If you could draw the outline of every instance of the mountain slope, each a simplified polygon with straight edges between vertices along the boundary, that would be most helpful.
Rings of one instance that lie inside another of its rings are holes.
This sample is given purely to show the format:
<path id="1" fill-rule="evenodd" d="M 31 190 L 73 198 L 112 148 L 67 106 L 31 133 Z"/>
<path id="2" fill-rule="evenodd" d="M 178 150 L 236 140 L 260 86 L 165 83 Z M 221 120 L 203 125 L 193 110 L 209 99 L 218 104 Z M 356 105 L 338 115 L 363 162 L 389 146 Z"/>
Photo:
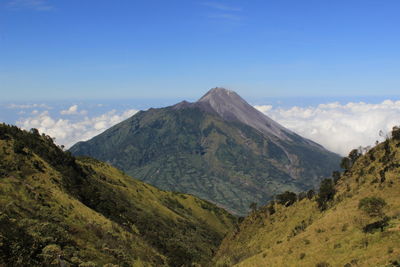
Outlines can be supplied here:
<path id="1" fill-rule="evenodd" d="M 0 124 L 0 266 L 59 266 L 60 261 L 73 266 L 101 266 L 105 264 L 116 264 L 120 266 L 190 266 L 195 263 L 204 265 L 209 261 L 226 232 L 233 227 L 235 220 L 230 214 L 210 203 L 189 195 L 162 191 L 145 183 L 135 180 L 109 165 L 90 158 L 81 158 L 77 159 L 53 144 L 52 139 L 33 130 L 29 133 L 12 126 Z"/>
<path id="2" fill-rule="evenodd" d="M 301 137 L 279 125 L 249 105 L 235 93 L 221 88 L 217 88 L 212 90 L 195 103 L 182 102 L 170 107 L 142 111 L 86 142 L 77 143 L 69 150 L 75 155 L 86 155 L 108 162 L 133 176 L 163 189 L 193 194 L 213 202 L 237 214 L 244 214 L 248 211 L 249 203 L 264 203 L 278 192 L 286 190 L 301 191 L 317 185 L 322 178 L 330 175 L 332 171 L 338 168 L 339 156 L 324 149 L 316 143 Z"/>
<path id="3" fill-rule="evenodd" d="M 238 228 L 226 237 L 220 247 L 214 260 L 216 266 L 347 266 L 400 266 L 400 260 L 400 148 L 400 132 L 397 128 L 397 137 L 386 141 L 373 148 L 365 155 L 358 158 L 350 169 L 342 174 L 335 187 L 336 193 L 333 200 L 329 202 L 326 210 L 322 211 L 318 208 L 317 196 L 311 199 L 305 198 L 288 207 L 276 204 L 265 206 L 253 212 L 240 224 Z"/>
<path id="4" fill-rule="evenodd" d="M 249 104 L 236 93 L 233 91 L 222 88 L 213 88 L 195 103 L 191 105 L 197 106 L 206 111 L 214 112 L 220 116 L 224 121 L 236 121 L 247 125 L 261 132 L 270 139 L 275 139 L 288 140 L 294 142 L 301 142 L 321 148 L 321 146 L 307 139 L 302 138 L 291 131 L 285 128 L 262 113 Z"/>

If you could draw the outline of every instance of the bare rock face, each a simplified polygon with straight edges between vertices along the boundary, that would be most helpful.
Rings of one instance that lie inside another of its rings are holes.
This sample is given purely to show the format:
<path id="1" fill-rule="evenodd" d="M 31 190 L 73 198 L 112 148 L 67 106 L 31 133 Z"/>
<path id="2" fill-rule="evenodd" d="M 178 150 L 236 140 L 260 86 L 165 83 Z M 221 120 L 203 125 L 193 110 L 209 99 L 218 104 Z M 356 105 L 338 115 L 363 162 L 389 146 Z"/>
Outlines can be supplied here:
<path id="1" fill-rule="evenodd" d="M 269 137 L 275 137 L 286 140 L 290 139 L 287 133 L 293 134 L 291 131 L 285 128 L 262 113 L 249 104 L 236 93 L 233 91 L 218 87 L 212 89 L 197 101 L 200 105 L 206 103 L 220 116 L 225 120 L 230 121 L 237 120 L 260 131 Z"/>

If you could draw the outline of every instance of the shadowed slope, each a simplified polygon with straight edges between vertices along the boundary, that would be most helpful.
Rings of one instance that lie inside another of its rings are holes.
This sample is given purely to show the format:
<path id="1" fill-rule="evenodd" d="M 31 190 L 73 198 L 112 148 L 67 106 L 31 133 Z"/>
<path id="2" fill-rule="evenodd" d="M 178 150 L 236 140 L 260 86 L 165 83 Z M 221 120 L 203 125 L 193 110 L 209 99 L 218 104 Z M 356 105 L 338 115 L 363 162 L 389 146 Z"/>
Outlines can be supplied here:
<path id="1" fill-rule="evenodd" d="M 226 232 L 233 227 L 235 220 L 230 214 L 210 203 L 189 195 L 166 192 L 127 176 L 110 165 L 88 158 L 77 159 L 53 144 L 50 137 L 38 134 L 36 130 L 29 133 L 10 126 L 0 124 L 0 265 L 13 266 L 46 266 L 59 263 L 58 254 L 66 264 L 87 266 L 102 265 L 109 263 L 125 266 L 189 266 L 195 263 L 206 264 L 209 260 Z"/>

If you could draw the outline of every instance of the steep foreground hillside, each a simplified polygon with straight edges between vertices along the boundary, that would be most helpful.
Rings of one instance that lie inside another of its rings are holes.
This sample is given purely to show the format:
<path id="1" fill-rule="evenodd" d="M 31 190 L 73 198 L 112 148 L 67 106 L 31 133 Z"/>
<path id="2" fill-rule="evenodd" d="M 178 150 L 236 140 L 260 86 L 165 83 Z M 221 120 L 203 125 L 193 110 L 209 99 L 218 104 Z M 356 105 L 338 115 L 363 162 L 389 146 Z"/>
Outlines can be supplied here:
<path id="1" fill-rule="evenodd" d="M 0 124 L 0 266 L 168 266 L 190 266 L 195 263 L 205 265 L 210 260 L 226 232 L 232 229 L 236 219 L 228 213 L 212 204 L 190 195 L 161 191 L 154 187 L 133 179 L 109 165 L 90 158 L 76 158 L 54 145 L 52 139 L 33 130 L 30 132 L 22 131 L 16 127 Z"/>
<path id="2" fill-rule="evenodd" d="M 393 138 L 378 145 L 362 156 L 353 151 L 342 165 L 348 170 L 339 177 L 334 187 L 327 181 L 321 189 L 319 194 L 312 196 L 312 191 L 308 195 L 301 195 L 303 199 L 294 203 L 286 202 L 285 205 L 273 204 L 265 206 L 255 211 L 240 224 L 237 229 L 225 238 L 214 260 L 217 266 L 317 266 L 321 267 L 332 266 L 400 266 L 400 131 L 398 127 L 393 133 Z"/>
<path id="3" fill-rule="evenodd" d="M 317 186 L 322 178 L 326 177 L 339 168 L 340 156 L 326 150 L 321 146 L 286 129 L 255 109 L 234 92 L 221 88 L 214 88 L 198 101 L 193 103 L 183 102 L 169 107 L 142 111 L 86 142 L 79 142 L 70 149 L 73 154 L 89 156 L 107 162 L 131 175 L 162 189 L 192 194 L 217 204 L 236 214 L 247 214 L 250 203 L 266 203 L 274 195 L 286 190 L 298 192 Z"/>

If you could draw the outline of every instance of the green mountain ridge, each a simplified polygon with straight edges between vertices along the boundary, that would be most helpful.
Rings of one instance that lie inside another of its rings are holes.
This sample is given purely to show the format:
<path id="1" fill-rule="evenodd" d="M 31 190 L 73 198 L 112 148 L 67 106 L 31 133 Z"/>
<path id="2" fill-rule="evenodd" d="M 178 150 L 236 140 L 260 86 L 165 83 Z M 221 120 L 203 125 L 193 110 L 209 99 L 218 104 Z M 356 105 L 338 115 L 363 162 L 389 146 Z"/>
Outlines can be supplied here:
<path id="1" fill-rule="evenodd" d="M 394 128 L 393 137 L 381 143 L 361 156 L 355 149 L 342 161 L 348 163 L 345 172 L 337 176 L 335 185 L 329 180 L 325 180 L 318 194 L 314 196 L 311 192 L 299 195 L 298 200 L 292 203 L 288 202 L 290 194 L 286 194 L 285 205 L 273 202 L 254 211 L 240 223 L 237 228 L 224 239 L 214 259 L 214 265 L 219 266 L 290 266 L 307 267 L 311 266 L 322 267 L 380 266 L 391 267 L 400 266 L 400 128 Z"/>
<path id="2" fill-rule="evenodd" d="M 128 176 L 108 164 L 89 158 L 76 158 L 54 145 L 51 138 L 34 130 L 27 132 L 16 127 L 0 124 L 0 266 L 86 266 L 180 266 L 207 265 L 225 234 L 234 227 L 236 220 L 232 215 L 210 203 L 190 195 L 163 191 Z"/>
<path id="3" fill-rule="evenodd" d="M 193 103 L 183 102 L 170 107 L 141 111 L 130 118 L 114 126 L 88 141 L 78 143 L 69 149 L 75 155 L 85 155 L 107 162 L 131 175 L 162 189 L 192 194 L 212 202 L 234 213 L 242 215 L 246 214 L 251 203 L 266 203 L 273 195 L 286 190 L 300 192 L 317 186 L 322 179 L 329 176 L 335 170 L 339 168 L 340 157 L 309 140 L 303 138 L 279 125 L 252 107 L 232 91 L 217 88 L 212 90 L 197 102 Z"/>

